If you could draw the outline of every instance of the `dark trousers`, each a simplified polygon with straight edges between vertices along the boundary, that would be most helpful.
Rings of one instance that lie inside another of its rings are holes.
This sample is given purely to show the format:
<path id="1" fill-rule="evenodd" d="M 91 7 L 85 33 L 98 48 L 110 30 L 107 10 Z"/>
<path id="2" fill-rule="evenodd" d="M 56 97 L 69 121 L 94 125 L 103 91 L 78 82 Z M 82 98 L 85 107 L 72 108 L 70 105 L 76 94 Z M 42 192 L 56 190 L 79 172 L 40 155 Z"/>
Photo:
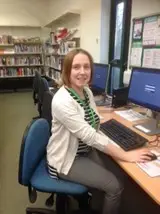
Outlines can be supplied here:
<path id="1" fill-rule="evenodd" d="M 118 214 L 122 191 L 123 191 L 123 175 L 121 171 L 113 160 L 108 156 L 96 150 L 92 150 L 88 155 L 81 157 L 76 158 L 68 174 L 66 175 L 62 174 L 58 175 L 63 179 L 79 183 L 84 185 L 90 188 L 94 188 L 104 192 L 104 204 L 102 210 L 102 214 Z"/>

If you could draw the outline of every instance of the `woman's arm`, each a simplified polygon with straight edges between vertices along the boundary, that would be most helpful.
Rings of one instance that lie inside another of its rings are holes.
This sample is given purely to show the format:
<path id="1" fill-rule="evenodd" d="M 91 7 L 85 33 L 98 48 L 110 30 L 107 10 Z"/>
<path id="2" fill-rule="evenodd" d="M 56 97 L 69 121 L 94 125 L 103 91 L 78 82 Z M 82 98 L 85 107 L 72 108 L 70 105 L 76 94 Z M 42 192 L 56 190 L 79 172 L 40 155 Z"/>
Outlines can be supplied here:
<path id="1" fill-rule="evenodd" d="M 110 143 L 107 144 L 104 149 L 104 153 L 105 153 L 115 158 L 123 161 L 132 162 L 142 162 L 150 160 L 150 157 L 148 156 L 150 153 L 150 151 L 148 149 L 144 148 L 127 152 L 126 152 L 118 146 L 112 143 L 114 142 L 110 139 L 109 140 Z M 95 103 L 94 98 L 92 91 L 88 88 L 87 87 L 87 91 L 89 95 L 93 105 L 94 105 L 94 108 L 97 108 Z M 104 135 L 104 133 L 99 130 L 98 133 L 102 135 Z M 97 112 L 98 114 L 98 111 Z"/>
<path id="2" fill-rule="evenodd" d="M 115 158 L 123 161 L 132 162 L 140 162 L 149 161 L 151 157 L 147 156 L 151 154 L 149 150 L 147 148 L 143 148 L 135 150 L 129 151 L 127 152 L 122 149 L 123 148 L 118 147 L 115 145 L 111 143 L 110 143 L 105 146 L 104 153 L 105 153 Z"/>
<path id="3" fill-rule="evenodd" d="M 80 139 L 85 143 L 92 147 L 94 147 L 99 150 L 111 156 L 121 160 L 132 162 L 140 161 L 144 161 L 149 159 L 147 155 L 147 154 L 151 153 L 146 149 L 142 149 L 129 152 L 126 152 L 122 149 L 111 143 L 111 140 L 106 136 L 98 132 L 88 124 L 80 114 L 75 103 L 70 100 L 71 101 L 63 102 L 61 99 L 56 102 L 52 102 L 52 115 L 54 115 L 73 135 L 77 137 L 77 139 Z"/>

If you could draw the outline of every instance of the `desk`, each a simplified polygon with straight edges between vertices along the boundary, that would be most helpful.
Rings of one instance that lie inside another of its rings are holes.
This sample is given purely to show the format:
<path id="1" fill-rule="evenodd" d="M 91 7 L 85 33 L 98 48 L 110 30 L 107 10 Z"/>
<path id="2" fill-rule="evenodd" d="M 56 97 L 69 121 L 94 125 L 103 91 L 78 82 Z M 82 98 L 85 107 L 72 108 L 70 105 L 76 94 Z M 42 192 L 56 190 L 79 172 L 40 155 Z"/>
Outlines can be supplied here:
<path id="1" fill-rule="evenodd" d="M 152 178 L 150 177 L 144 172 L 134 163 L 129 163 L 121 161 L 117 161 L 116 159 L 116 161 L 125 172 L 143 189 L 159 206 L 160 204 L 160 177 L 156 177 Z M 137 132 L 139 134 L 143 136 L 149 140 L 153 140 L 155 136 L 151 137 L 146 135 L 136 129 L 132 127 L 132 123 L 124 119 L 118 115 L 114 113 L 114 109 L 110 108 L 111 109 L 104 107 L 98 107 L 98 112 L 99 110 L 100 115 L 104 117 L 101 122 L 104 122 L 112 118 L 113 118 L 130 128 Z"/>

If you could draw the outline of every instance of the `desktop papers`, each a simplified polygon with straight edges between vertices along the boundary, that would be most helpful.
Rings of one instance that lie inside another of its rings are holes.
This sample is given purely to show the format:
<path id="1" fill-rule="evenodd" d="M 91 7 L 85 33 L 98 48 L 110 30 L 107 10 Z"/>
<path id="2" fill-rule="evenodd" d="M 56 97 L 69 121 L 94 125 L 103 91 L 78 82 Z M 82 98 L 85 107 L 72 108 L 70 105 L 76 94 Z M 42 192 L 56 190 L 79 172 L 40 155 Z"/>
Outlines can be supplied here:
<path id="1" fill-rule="evenodd" d="M 129 121 L 134 122 L 139 120 L 143 120 L 148 118 L 147 117 L 131 109 L 127 110 L 117 111 L 114 112 L 119 115 Z"/>
<path id="2" fill-rule="evenodd" d="M 153 161 L 151 161 L 144 163 L 137 163 L 137 165 L 151 177 L 153 177 L 160 176 L 160 152 L 158 152 L 154 150 L 150 151 L 155 154 L 157 157 L 157 159 Z"/>

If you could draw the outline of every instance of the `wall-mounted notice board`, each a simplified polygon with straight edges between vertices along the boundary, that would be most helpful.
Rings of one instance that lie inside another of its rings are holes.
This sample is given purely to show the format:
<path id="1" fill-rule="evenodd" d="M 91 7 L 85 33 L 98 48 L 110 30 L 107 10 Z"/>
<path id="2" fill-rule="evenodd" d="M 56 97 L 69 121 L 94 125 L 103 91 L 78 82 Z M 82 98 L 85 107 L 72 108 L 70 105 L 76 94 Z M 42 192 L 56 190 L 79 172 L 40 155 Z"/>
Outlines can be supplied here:
<path id="1" fill-rule="evenodd" d="M 158 15 L 153 15 L 146 17 L 133 19 L 133 28 L 132 37 L 131 50 L 130 65 L 133 66 L 141 67 L 154 68 L 160 69 L 160 14 Z"/>

